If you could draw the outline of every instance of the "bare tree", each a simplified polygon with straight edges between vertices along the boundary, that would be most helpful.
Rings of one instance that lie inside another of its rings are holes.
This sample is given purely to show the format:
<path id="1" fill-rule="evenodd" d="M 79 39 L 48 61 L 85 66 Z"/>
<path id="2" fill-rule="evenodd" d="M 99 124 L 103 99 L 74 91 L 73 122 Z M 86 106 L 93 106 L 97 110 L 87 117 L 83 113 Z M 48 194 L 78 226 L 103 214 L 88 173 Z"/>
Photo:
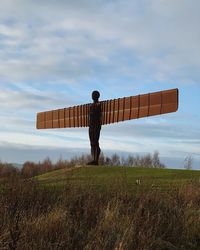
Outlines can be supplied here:
<path id="1" fill-rule="evenodd" d="M 112 155 L 111 160 L 111 164 L 114 166 L 120 166 L 121 164 L 119 155 L 117 155 L 116 153 Z"/>
<path id="2" fill-rule="evenodd" d="M 105 165 L 109 166 L 110 164 L 111 166 L 111 158 L 107 156 L 105 159 Z"/>
<path id="3" fill-rule="evenodd" d="M 121 156 L 121 166 L 128 166 L 127 161 L 127 159 L 123 156 Z"/>
<path id="4" fill-rule="evenodd" d="M 155 151 L 152 158 L 152 164 L 153 168 L 159 168 L 160 166 L 159 152 L 157 151 Z"/>
<path id="5" fill-rule="evenodd" d="M 102 151 L 99 157 L 99 165 L 103 166 L 104 164 L 105 166 L 105 157 L 103 152 Z"/>
<path id="6" fill-rule="evenodd" d="M 129 155 L 127 159 L 126 160 L 126 166 L 132 167 L 133 165 L 133 156 Z"/>
<path id="7" fill-rule="evenodd" d="M 142 160 L 143 164 L 143 167 L 150 168 L 152 167 L 152 159 L 151 154 L 146 154 L 148 155 L 143 156 Z"/>
<path id="8" fill-rule="evenodd" d="M 184 160 L 184 168 L 188 170 L 192 169 L 193 159 L 192 154 L 191 156 L 190 154 L 186 156 Z"/>

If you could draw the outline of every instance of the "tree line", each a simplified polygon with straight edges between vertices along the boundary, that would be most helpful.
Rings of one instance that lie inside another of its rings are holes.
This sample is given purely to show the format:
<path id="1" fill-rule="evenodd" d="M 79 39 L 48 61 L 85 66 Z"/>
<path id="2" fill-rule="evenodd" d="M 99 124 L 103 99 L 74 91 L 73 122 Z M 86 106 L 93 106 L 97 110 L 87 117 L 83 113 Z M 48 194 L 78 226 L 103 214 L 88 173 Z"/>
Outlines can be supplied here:
<path id="1" fill-rule="evenodd" d="M 42 161 L 37 163 L 29 161 L 26 161 L 23 165 L 21 169 L 16 167 L 11 164 L 5 163 L 0 162 L 0 177 L 7 177 L 15 175 L 19 175 L 24 178 L 29 178 L 48 172 L 59 169 L 66 168 L 72 168 L 72 167 L 85 165 L 91 160 L 91 156 L 86 154 L 81 155 L 72 157 L 70 160 L 64 160 L 60 158 L 56 163 L 52 162 L 49 157 Z M 102 153 L 99 160 L 99 164 L 102 166 L 123 166 L 134 167 L 157 168 L 165 168 L 165 166 L 160 160 L 158 151 L 155 151 L 152 155 L 148 154 L 140 156 L 141 155 L 129 155 L 128 157 L 120 156 L 115 153 L 109 157 L 110 156 L 106 156 Z"/>

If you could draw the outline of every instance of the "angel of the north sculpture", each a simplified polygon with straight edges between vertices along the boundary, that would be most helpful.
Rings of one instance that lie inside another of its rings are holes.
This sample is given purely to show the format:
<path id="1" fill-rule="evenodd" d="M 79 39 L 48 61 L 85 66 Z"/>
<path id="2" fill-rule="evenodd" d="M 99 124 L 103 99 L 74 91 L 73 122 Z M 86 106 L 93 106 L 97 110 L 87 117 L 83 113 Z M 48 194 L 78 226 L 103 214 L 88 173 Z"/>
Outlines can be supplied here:
<path id="1" fill-rule="evenodd" d="M 105 125 L 122 121 L 157 115 L 161 115 L 167 113 L 176 112 L 178 108 L 178 89 L 171 89 L 168 90 L 145 94 L 103 101 L 99 101 L 100 93 L 97 91 L 93 91 L 92 94 L 93 103 L 90 103 L 66 108 L 37 113 L 37 123 L 36 125 L 37 129 L 67 128 L 78 127 L 89 127 L 89 136 L 91 148 L 92 161 L 87 164 L 94 165 L 98 165 L 99 156 L 100 154 L 99 139 L 100 135 L 101 125 Z"/>

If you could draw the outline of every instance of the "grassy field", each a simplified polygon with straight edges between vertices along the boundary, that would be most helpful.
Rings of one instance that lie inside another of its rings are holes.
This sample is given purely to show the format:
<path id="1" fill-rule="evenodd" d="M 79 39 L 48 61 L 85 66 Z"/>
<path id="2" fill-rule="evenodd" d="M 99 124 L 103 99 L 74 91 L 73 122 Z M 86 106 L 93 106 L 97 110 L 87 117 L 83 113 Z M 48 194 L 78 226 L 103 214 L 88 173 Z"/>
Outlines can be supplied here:
<path id="1" fill-rule="evenodd" d="M 39 182 L 45 184 L 57 186 L 62 186 L 67 184 L 76 185 L 92 185 L 92 186 L 104 189 L 116 187 L 120 187 L 125 185 L 128 190 L 140 187 L 141 189 L 150 188 L 170 189 L 175 187 L 179 187 L 183 186 L 187 184 L 196 184 L 200 183 L 200 171 L 188 170 L 163 169 L 143 168 L 119 167 L 100 167 L 102 166 L 95 167 L 80 167 L 69 170 L 70 169 L 62 169 L 44 174 L 36 177 Z M 140 180 L 140 184 L 138 186 L 138 180 Z"/>
<path id="2" fill-rule="evenodd" d="M 2 183 L 0 189 L 0 249 L 18 249 L 23 250 L 34 249 L 58 249 L 115 250 L 199 250 L 200 242 L 200 171 L 161 169 L 154 169 L 119 167 L 80 167 L 72 169 L 61 169 L 44 174 L 31 179 L 9 178 Z M 136 184 L 139 179 L 141 184 Z"/>

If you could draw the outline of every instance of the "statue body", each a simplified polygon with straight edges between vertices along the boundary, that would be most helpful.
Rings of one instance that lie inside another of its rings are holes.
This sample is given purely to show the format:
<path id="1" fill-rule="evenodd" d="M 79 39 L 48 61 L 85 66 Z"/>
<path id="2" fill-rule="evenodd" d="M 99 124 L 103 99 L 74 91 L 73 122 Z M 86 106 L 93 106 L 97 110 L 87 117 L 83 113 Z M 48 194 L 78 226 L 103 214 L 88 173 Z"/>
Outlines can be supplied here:
<path id="1" fill-rule="evenodd" d="M 101 127 L 101 116 L 102 118 L 101 111 L 101 106 L 98 100 L 100 96 L 99 92 L 97 91 L 93 91 L 92 96 L 93 102 L 90 107 L 89 112 L 89 136 L 91 148 L 91 151 L 92 161 L 87 164 L 90 165 L 98 165 L 99 156 L 101 151 L 100 147 L 99 146 L 99 142 Z"/>

